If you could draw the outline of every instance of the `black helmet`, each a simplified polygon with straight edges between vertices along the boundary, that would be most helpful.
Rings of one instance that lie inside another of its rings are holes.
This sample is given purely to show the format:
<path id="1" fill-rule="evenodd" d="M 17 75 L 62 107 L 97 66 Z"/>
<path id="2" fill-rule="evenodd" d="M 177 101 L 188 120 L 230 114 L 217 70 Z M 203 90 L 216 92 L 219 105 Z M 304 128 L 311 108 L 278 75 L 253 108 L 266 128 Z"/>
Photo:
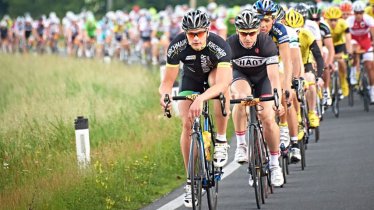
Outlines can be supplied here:
<path id="1" fill-rule="evenodd" d="M 259 28 L 261 20 L 258 18 L 258 14 L 255 10 L 251 9 L 245 9 L 236 16 L 235 21 L 235 25 L 237 29 L 255 29 Z"/>
<path id="2" fill-rule="evenodd" d="M 199 10 L 195 10 L 187 13 L 184 17 L 182 23 L 182 29 L 185 31 L 193 29 L 204 28 L 205 28 L 209 27 L 210 23 L 208 15 L 206 13 Z"/>
<path id="3" fill-rule="evenodd" d="M 304 20 L 306 20 L 308 16 L 308 6 L 304 3 L 298 3 L 294 8 L 295 11 L 299 13 L 303 16 Z"/>
<path id="4" fill-rule="evenodd" d="M 277 5 L 277 11 L 275 13 L 275 17 L 276 21 L 279 21 L 285 18 L 286 13 L 283 7 L 278 4 Z"/>
<path id="5" fill-rule="evenodd" d="M 321 10 L 316 6 L 311 6 L 310 8 L 309 6 L 308 13 L 308 18 L 313 20 L 320 19 L 321 17 Z"/>

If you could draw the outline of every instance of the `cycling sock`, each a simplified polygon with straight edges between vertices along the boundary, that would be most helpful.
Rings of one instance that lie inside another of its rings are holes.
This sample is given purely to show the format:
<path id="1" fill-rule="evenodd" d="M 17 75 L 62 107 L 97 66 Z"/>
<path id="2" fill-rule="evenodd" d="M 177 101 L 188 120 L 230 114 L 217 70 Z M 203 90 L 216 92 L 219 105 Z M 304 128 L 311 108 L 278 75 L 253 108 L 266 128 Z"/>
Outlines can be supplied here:
<path id="1" fill-rule="evenodd" d="M 279 151 L 275 152 L 270 152 L 270 165 L 273 166 L 279 166 L 279 159 L 278 161 L 279 155 Z"/>
<path id="2" fill-rule="evenodd" d="M 297 144 L 298 138 L 297 136 L 294 136 L 290 138 L 292 143 L 295 143 L 296 142 Z"/>
<path id="3" fill-rule="evenodd" d="M 288 123 L 286 122 L 282 123 L 281 121 L 279 124 L 280 127 L 288 127 Z"/>
<path id="4" fill-rule="evenodd" d="M 226 134 L 217 134 L 216 139 L 216 143 L 227 143 L 226 136 Z"/>
<path id="5" fill-rule="evenodd" d="M 246 145 L 245 134 L 246 131 L 236 131 L 235 134 L 236 132 L 237 146 L 238 147 L 241 145 Z"/>
<path id="6" fill-rule="evenodd" d="M 350 76 L 353 77 L 351 76 L 356 76 L 356 66 L 352 66 L 351 69 Z"/>

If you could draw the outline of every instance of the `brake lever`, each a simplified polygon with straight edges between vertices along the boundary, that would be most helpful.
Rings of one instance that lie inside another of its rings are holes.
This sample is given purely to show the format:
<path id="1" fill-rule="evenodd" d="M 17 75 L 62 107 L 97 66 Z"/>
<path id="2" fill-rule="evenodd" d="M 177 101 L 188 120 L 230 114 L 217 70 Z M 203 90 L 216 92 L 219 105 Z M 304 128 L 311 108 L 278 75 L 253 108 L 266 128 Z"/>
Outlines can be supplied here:
<path id="1" fill-rule="evenodd" d="M 168 94 L 165 94 L 165 96 L 164 100 L 165 106 L 164 113 L 166 114 L 163 114 L 169 118 L 171 118 L 171 113 L 169 109 L 168 110 L 168 105 L 169 105 L 171 101 L 170 102 L 170 98 Z"/>
<path id="2" fill-rule="evenodd" d="M 224 94 L 221 92 L 219 96 L 219 98 L 221 106 L 222 115 L 225 117 L 227 116 L 227 113 L 225 108 L 226 106 L 226 100 Z"/>

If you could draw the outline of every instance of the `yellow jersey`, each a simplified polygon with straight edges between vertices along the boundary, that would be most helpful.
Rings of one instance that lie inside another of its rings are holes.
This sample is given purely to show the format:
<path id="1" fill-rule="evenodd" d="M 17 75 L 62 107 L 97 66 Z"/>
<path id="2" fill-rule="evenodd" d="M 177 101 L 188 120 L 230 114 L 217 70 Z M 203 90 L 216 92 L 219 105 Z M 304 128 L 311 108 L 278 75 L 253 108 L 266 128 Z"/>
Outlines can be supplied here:
<path id="1" fill-rule="evenodd" d="M 337 23 L 335 28 L 332 28 L 330 25 L 331 33 L 333 40 L 334 46 L 341 45 L 341 44 L 345 44 L 346 41 L 345 36 L 347 30 L 349 30 L 349 29 L 348 25 L 344 19 L 338 19 Z"/>
<path id="2" fill-rule="evenodd" d="M 369 6 L 365 8 L 365 13 L 369 15 L 374 18 L 374 7 L 373 6 Z"/>
<path id="3" fill-rule="evenodd" d="M 309 30 L 304 28 L 301 28 L 297 30 L 300 45 L 300 49 L 302 57 L 303 64 L 311 63 L 313 60 L 313 58 L 310 49 L 311 46 L 315 40 L 314 36 L 313 35 Z"/>

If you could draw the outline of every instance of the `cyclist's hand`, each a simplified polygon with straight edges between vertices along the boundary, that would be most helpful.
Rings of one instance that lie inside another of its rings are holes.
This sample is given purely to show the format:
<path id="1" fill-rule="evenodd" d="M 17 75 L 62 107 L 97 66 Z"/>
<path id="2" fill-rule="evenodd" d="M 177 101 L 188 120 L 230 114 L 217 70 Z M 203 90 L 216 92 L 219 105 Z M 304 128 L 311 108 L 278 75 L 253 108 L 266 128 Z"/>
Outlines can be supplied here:
<path id="1" fill-rule="evenodd" d="M 273 107 L 273 109 L 275 112 L 277 116 L 282 116 L 285 112 L 285 110 L 282 104 L 279 104 L 278 110 L 277 108 L 274 104 Z"/>
<path id="2" fill-rule="evenodd" d="M 165 101 L 165 98 L 166 94 L 161 94 L 160 102 L 160 106 L 161 104 L 163 111 L 166 107 L 166 105 L 164 99 Z M 172 98 L 171 100 L 171 94 L 169 94 L 170 103 L 168 105 L 167 109 L 170 110 L 171 106 L 171 102 Z"/>
<path id="3" fill-rule="evenodd" d="M 320 87 L 323 87 L 324 83 L 323 79 L 319 77 L 318 77 L 317 81 L 317 85 Z"/>
<path id="4" fill-rule="evenodd" d="M 203 107 L 203 102 L 198 96 L 193 102 L 190 107 L 188 115 L 189 119 L 192 121 L 197 117 L 199 117 L 201 115 Z"/>
<path id="5" fill-rule="evenodd" d="M 286 96 L 285 92 L 288 91 L 288 93 L 292 93 L 293 89 L 292 91 L 291 86 L 284 88 L 283 95 L 285 99 L 287 103 L 287 104 L 291 104 L 292 102 L 292 100 L 293 94 L 289 94 L 289 96 L 287 97 L 284 96 Z"/>

